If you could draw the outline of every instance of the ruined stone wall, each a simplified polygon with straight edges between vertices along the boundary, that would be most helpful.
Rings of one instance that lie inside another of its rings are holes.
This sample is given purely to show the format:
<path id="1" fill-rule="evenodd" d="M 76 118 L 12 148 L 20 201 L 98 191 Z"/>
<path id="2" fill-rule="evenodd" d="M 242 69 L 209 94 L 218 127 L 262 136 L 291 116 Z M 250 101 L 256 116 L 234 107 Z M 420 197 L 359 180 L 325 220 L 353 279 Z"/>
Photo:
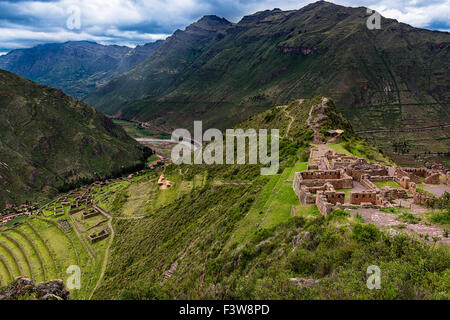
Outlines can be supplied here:
<path id="1" fill-rule="evenodd" d="M 302 180 L 300 172 L 295 172 L 294 176 L 293 185 L 293 189 L 295 193 L 296 193 L 298 197 L 300 193 L 300 186 L 301 188 L 300 181 Z"/>
<path id="2" fill-rule="evenodd" d="M 340 179 L 341 177 L 341 171 L 337 170 L 324 170 L 322 171 L 305 171 L 301 172 L 301 174 L 302 178 L 306 180 L 319 179 L 323 180 L 328 179 Z"/>
<path id="3" fill-rule="evenodd" d="M 440 174 L 438 173 L 432 173 L 432 174 L 427 177 L 426 177 L 424 182 L 427 184 L 440 184 Z"/>
<path id="4" fill-rule="evenodd" d="M 390 176 L 385 176 L 379 175 L 381 176 L 371 176 L 370 175 L 369 180 L 373 182 L 378 182 L 393 181 L 394 179 L 394 177 Z"/>
<path id="5" fill-rule="evenodd" d="M 429 175 L 430 175 L 429 169 L 425 168 L 403 168 L 403 172 L 404 171 L 408 173 L 413 174 L 420 177 L 425 177 Z"/>
<path id="6" fill-rule="evenodd" d="M 331 168 L 331 166 L 327 158 L 325 157 L 321 157 L 320 160 L 319 169 L 324 170 L 330 170 Z"/>
<path id="7" fill-rule="evenodd" d="M 343 192 L 329 191 L 325 191 L 324 194 L 326 196 L 327 200 L 327 202 L 332 203 L 334 206 L 336 203 L 340 203 L 343 204 L 345 200 L 345 193 Z"/>
<path id="8" fill-rule="evenodd" d="M 420 177 L 412 173 L 408 172 L 407 172 L 401 168 L 398 168 L 398 166 L 395 170 L 394 176 L 401 179 L 401 178 L 405 176 L 409 177 L 411 181 L 417 184 L 423 183 L 422 182 L 420 178 Z"/>
<path id="9" fill-rule="evenodd" d="M 353 183 L 352 178 L 345 174 L 345 173 L 338 170 L 329 170 L 325 171 L 314 171 L 310 172 L 308 171 L 298 172 L 295 174 L 294 185 L 294 190 L 298 195 L 300 191 L 300 186 L 303 185 L 310 187 L 317 187 L 322 186 L 327 183 L 329 183 L 336 189 L 353 188 Z"/>
<path id="10" fill-rule="evenodd" d="M 409 197 L 404 189 L 399 189 L 387 187 L 383 187 L 381 190 L 380 195 L 387 200 L 403 199 Z"/>
<path id="11" fill-rule="evenodd" d="M 323 193 L 322 191 L 319 191 L 316 196 L 316 205 L 318 209 L 321 213 L 322 215 L 326 216 L 332 212 L 333 210 L 333 204 L 332 204 L 328 202 L 326 197 Z"/>
<path id="12" fill-rule="evenodd" d="M 398 180 L 400 181 L 398 181 L 403 188 L 408 189 L 411 182 L 410 183 L 410 178 L 406 176 L 403 176 L 403 177 Z"/>
<path id="13" fill-rule="evenodd" d="M 362 203 L 370 203 L 376 205 L 377 203 L 377 195 L 375 191 L 365 191 L 361 192 L 352 192 L 350 196 L 350 203 L 353 204 L 359 205 Z"/>
<path id="14" fill-rule="evenodd" d="M 331 162 L 331 168 L 334 170 L 340 169 L 344 169 L 346 168 L 353 163 L 353 160 L 347 161 L 342 160 L 338 159 L 333 159 Z"/>
<path id="15" fill-rule="evenodd" d="M 423 205 L 425 205 L 427 200 L 432 198 L 432 196 L 427 194 L 416 191 L 413 195 L 413 200 L 414 204 Z"/>
<path id="16" fill-rule="evenodd" d="M 364 178 L 360 180 L 361 185 L 363 185 L 366 189 L 371 190 L 377 190 L 377 189 L 376 185 L 372 183 L 369 179 Z"/>
<path id="17" fill-rule="evenodd" d="M 367 175 L 371 177 L 376 176 L 388 176 L 388 170 L 385 168 L 381 168 L 361 169 L 348 167 L 346 171 L 347 174 L 353 178 L 353 179 L 358 181 L 361 180 L 362 176 Z"/>

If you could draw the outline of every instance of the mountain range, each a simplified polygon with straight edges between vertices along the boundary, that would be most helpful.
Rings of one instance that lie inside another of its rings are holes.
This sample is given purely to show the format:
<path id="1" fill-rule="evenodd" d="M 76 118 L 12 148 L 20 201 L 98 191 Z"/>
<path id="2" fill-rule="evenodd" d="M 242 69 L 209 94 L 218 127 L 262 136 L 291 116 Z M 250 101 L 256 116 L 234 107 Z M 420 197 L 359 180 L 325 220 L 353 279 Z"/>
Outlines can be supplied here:
<path id="1" fill-rule="evenodd" d="M 0 57 L 0 68 L 17 74 L 39 83 L 62 89 L 66 93 L 76 98 L 82 99 L 91 91 L 100 85 L 105 83 L 122 73 L 127 71 L 147 58 L 156 47 L 162 42 L 158 41 L 133 48 L 114 45 L 102 45 L 94 42 L 84 41 L 70 41 L 72 42 L 43 44 L 32 48 L 14 50 L 5 55 Z"/>
<path id="2" fill-rule="evenodd" d="M 369 16 L 365 7 L 351 8 L 320 1 L 298 10 L 283 11 L 279 9 L 262 11 L 245 17 L 236 24 L 215 16 L 206 16 L 183 30 L 178 30 L 158 47 L 145 62 L 90 93 L 86 101 L 103 112 L 121 118 L 139 120 L 169 131 L 175 127 L 191 127 L 194 120 L 203 120 L 205 126 L 224 128 L 272 106 L 297 99 L 326 95 L 334 99 L 342 112 L 350 121 L 357 132 L 361 132 L 374 143 L 393 153 L 392 133 L 400 129 L 411 130 L 430 127 L 438 130 L 425 130 L 418 135 L 405 132 L 396 132 L 396 139 L 411 145 L 411 151 L 417 154 L 447 152 L 450 127 L 440 127 L 450 123 L 449 67 L 450 33 L 415 28 L 392 19 L 381 18 L 381 29 L 369 30 L 366 23 Z M 367 133 L 368 129 L 381 131 Z"/>

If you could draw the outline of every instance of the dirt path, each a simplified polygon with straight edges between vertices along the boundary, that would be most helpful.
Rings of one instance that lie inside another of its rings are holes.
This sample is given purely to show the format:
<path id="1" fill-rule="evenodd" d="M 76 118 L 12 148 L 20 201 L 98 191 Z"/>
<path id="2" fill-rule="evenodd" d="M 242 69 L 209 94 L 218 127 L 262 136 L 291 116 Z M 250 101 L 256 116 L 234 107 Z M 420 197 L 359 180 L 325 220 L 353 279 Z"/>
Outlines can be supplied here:
<path id="1" fill-rule="evenodd" d="M 161 282 L 159 283 L 162 285 L 169 279 L 176 270 L 180 261 L 181 262 L 184 258 L 189 250 L 190 249 L 192 248 L 197 240 L 194 240 L 185 250 L 183 254 L 181 255 L 179 259 L 176 260 L 166 272 Z"/>
<path id="2" fill-rule="evenodd" d="M 395 226 L 402 225 L 407 226 L 403 229 L 397 229 L 400 231 L 405 231 L 412 234 L 419 234 L 424 236 L 429 235 L 429 242 L 433 242 L 433 237 L 438 237 L 441 239 L 437 242 L 450 245 L 450 238 L 444 237 L 444 231 L 442 228 L 435 226 L 428 226 L 420 223 L 416 224 L 412 224 L 401 221 L 398 220 L 398 215 L 393 214 L 384 212 L 377 209 L 356 209 L 351 212 L 358 212 L 362 217 L 366 223 L 372 223 L 379 227 L 384 227 L 390 229 Z"/>
<path id="3" fill-rule="evenodd" d="M 290 121 L 288 125 L 286 130 L 285 137 L 287 138 L 292 124 L 295 120 L 295 117 L 292 116 L 287 109 L 287 105 L 283 110 L 286 115 L 286 116 L 290 118 Z M 300 102 L 300 105 L 303 101 L 303 98 Z"/>
<path id="4" fill-rule="evenodd" d="M 443 195 L 445 192 L 449 192 L 450 194 L 450 186 L 433 186 L 429 187 L 426 187 L 425 190 L 430 192 L 439 197 Z"/>
<path id="5" fill-rule="evenodd" d="M 316 121 L 321 119 L 319 118 L 324 116 L 322 115 L 318 114 L 319 119 L 314 119 L 313 118 L 313 112 L 316 106 L 314 104 L 310 109 L 308 117 L 306 121 L 307 125 L 313 130 L 314 134 L 314 145 L 318 145 L 322 144 L 322 135 L 318 130 L 318 125 L 312 120 L 315 120 L 315 122 L 318 122 Z M 323 98 L 321 104 L 322 106 L 327 103 L 328 103 L 328 99 L 327 98 Z"/>
<path id="6" fill-rule="evenodd" d="M 108 219 L 108 228 L 109 226 L 111 232 L 110 237 L 107 248 L 106 249 L 103 263 L 100 275 L 96 284 L 91 293 L 89 297 L 89 300 L 91 300 L 93 295 L 99 286 L 101 282 L 102 281 L 107 267 L 110 249 L 114 240 L 115 232 L 112 226 L 112 216 L 104 210 L 96 205 L 95 208 Z"/>
<path id="7" fill-rule="evenodd" d="M 131 216 L 127 217 L 115 217 L 115 219 L 120 220 L 131 220 L 142 219 L 146 217 L 147 216 Z"/>

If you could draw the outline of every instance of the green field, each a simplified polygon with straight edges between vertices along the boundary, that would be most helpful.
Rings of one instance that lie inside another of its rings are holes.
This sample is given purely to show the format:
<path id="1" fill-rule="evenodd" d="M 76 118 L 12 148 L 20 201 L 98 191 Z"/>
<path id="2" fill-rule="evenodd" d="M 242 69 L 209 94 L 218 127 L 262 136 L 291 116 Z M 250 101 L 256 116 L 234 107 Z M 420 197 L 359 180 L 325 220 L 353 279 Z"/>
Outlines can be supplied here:
<path id="1" fill-rule="evenodd" d="M 119 125 L 124 128 L 124 129 L 131 137 L 138 138 L 151 138 L 149 137 L 160 139 L 170 139 L 170 135 L 152 132 L 142 127 L 138 123 L 130 121 L 125 120 L 113 119 L 114 123 Z"/>

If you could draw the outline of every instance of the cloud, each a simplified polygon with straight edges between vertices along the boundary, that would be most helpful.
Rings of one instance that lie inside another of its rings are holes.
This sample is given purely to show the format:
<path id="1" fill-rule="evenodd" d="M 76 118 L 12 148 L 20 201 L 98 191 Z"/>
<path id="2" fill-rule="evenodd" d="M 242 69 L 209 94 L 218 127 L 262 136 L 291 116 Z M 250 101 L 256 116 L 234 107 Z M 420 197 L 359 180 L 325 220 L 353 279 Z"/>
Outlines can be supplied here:
<path id="1" fill-rule="evenodd" d="M 40 43 L 76 40 L 89 40 L 107 43 L 134 45 L 166 38 L 177 29 L 181 29 L 207 14 L 214 14 L 236 22 L 244 15 L 267 9 L 280 8 L 286 10 L 300 8 L 314 1 L 300 0 L 144 0 L 26 0 L 13 1 L 0 0 L 0 51 L 33 46 Z M 376 10 L 384 16 L 419 27 L 443 30 L 449 30 L 450 0 L 335 0 L 335 3 L 347 6 L 365 6 Z M 74 7 L 79 10 L 80 28 L 68 28 L 68 20 L 74 18 Z"/>

